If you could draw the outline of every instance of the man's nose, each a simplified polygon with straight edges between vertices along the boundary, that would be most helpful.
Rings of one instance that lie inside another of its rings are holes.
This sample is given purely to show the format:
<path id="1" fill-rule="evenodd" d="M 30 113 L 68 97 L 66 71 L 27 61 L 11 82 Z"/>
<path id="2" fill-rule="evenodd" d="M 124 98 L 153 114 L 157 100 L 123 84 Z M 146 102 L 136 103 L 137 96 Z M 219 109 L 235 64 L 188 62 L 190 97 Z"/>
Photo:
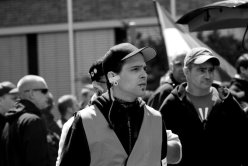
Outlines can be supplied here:
<path id="1" fill-rule="evenodd" d="M 148 75 L 146 71 L 144 70 L 143 70 L 140 76 L 140 78 L 147 78 Z"/>

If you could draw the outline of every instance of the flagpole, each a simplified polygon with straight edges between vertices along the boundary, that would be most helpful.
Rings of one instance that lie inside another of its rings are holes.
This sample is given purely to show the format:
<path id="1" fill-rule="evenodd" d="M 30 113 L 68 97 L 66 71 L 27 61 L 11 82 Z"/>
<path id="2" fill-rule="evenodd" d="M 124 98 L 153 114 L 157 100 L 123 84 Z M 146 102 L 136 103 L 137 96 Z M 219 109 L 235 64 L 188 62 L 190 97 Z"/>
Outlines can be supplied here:
<path id="1" fill-rule="evenodd" d="M 74 46 L 73 29 L 73 15 L 72 0 L 67 0 L 67 8 L 68 24 L 68 29 L 69 45 L 69 49 L 70 65 L 70 74 L 71 88 L 71 92 L 74 96 L 75 94 L 75 79 L 74 62 Z"/>
<path id="2" fill-rule="evenodd" d="M 161 39 L 164 44 L 164 49 L 165 49 L 164 51 L 166 55 L 165 56 L 165 63 L 166 69 L 169 69 L 169 64 L 167 52 L 166 47 L 166 43 L 164 37 L 163 31 L 164 27 L 163 28 L 161 21 L 163 20 L 160 20 L 159 16 L 158 5 L 157 7 L 158 3 L 157 5 L 158 2 L 155 0 L 153 0 L 154 5 L 155 9 L 158 22 L 158 25 L 160 30 L 160 34 L 162 38 L 163 39 Z"/>
<path id="3" fill-rule="evenodd" d="M 170 0 L 171 14 L 172 17 L 175 21 L 176 19 L 176 0 Z"/>

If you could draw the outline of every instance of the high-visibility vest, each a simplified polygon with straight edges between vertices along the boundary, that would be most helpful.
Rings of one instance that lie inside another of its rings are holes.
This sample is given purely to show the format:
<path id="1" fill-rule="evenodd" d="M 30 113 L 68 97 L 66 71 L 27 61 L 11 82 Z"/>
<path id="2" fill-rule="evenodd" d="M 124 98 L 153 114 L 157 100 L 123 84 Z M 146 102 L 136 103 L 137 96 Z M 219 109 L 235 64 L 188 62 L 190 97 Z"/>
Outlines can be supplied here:
<path id="1" fill-rule="evenodd" d="M 130 155 L 128 156 L 123 147 L 116 134 L 113 129 L 110 128 L 108 123 L 103 115 L 96 106 L 93 105 L 79 112 L 79 114 L 83 120 L 83 124 L 87 138 L 91 155 L 91 162 L 90 166 L 124 166 L 126 162 L 126 166 L 161 166 L 161 159 L 162 137 L 162 118 L 160 112 L 156 111 L 152 108 L 147 106 L 144 107 L 144 117 L 138 137 Z"/>

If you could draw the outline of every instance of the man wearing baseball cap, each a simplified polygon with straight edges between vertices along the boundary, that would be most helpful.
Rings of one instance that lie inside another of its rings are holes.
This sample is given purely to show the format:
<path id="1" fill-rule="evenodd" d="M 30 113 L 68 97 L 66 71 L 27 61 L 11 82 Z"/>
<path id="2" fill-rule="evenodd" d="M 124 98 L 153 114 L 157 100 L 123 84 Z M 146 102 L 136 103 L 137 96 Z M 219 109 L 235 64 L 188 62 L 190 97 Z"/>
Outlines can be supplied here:
<path id="1" fill-rule="evenodd" d="M 197 47 L 188 52 L 184 60 L 184 73 L 186 77 L 186 82 L 177 86 L 165 100 L 160 108 L 160 111 L 165 119 L 166 127 L 178 135 L 182 143 L 183 150 L 181 162 L 177 165 L 184 166 L 199 166 L 240 165 L 248 165 L 248 160 L 247 156 L 248 152 L 247 120 L 244 112 L 236 100 L 234 99 L 229 90 L 213 83 L 214 79 L 214 73 L 216 69 L 220 64 L 219 59 L 209 49 L 202 47 Z"/>
<path id="2" fill-rule="evenodd" d="M 79 163 L 86 166 L 92 165 L 111 166 L 109 165 L 143 166 L 161 166 L 162 162 L 161 160 L 167 157 L 168 163 L 177 163 L 181 157 L 181 144 L 176 141 L 172 141 L 167 147 L 167 134 L 160 113 L 147 105 L 141 98 L 145 93 L 147 82 L 146 63 L 156 56 L 156 51 L 150 47 L 138 48 L 129 43 L 121 43 L 110 48 L 103 58 L 103 69 L 107 82 L 108 91 L 104 93 L 93 101 L 92 105 L 78 112 L 65 140 L 64 147 L 61 154 L 61 161 L 59 165 L 73 165 Z M 82 161 L 82 156 L 84 157 Z"/>
<path id="3" fill-rule="evenodd" d="M 13 107 L 15 102 L 16 102 L 16 96 L 17 92 L 15 91 L 16 87 L 13 83 L 8 81 L 5 81 L 0 83 L 0 134 L 1 134 L 6 121 L 5 117 L 5 113 L 11 108 Z"/>

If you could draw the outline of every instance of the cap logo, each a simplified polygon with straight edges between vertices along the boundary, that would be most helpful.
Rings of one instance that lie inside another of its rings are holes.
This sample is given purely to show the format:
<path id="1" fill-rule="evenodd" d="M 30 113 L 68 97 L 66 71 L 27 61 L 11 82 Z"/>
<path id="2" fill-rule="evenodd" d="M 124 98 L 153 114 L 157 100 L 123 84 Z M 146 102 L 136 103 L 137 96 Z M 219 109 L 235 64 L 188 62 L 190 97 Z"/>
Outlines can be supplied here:
<path id="1" fill-rule="evenodd" d="M 97 74 L 97 72 L 98 72 L 96 68 L 94 69 L 93 70 L 90 74 L 92 78 L 93 76 L 94 78 L 95 74 Z"/>
<path id="2" fill-rule="evenodd" d="M 97 69 L 94 69 L 94 73 L 96 74 L 97 73 Z"/>

